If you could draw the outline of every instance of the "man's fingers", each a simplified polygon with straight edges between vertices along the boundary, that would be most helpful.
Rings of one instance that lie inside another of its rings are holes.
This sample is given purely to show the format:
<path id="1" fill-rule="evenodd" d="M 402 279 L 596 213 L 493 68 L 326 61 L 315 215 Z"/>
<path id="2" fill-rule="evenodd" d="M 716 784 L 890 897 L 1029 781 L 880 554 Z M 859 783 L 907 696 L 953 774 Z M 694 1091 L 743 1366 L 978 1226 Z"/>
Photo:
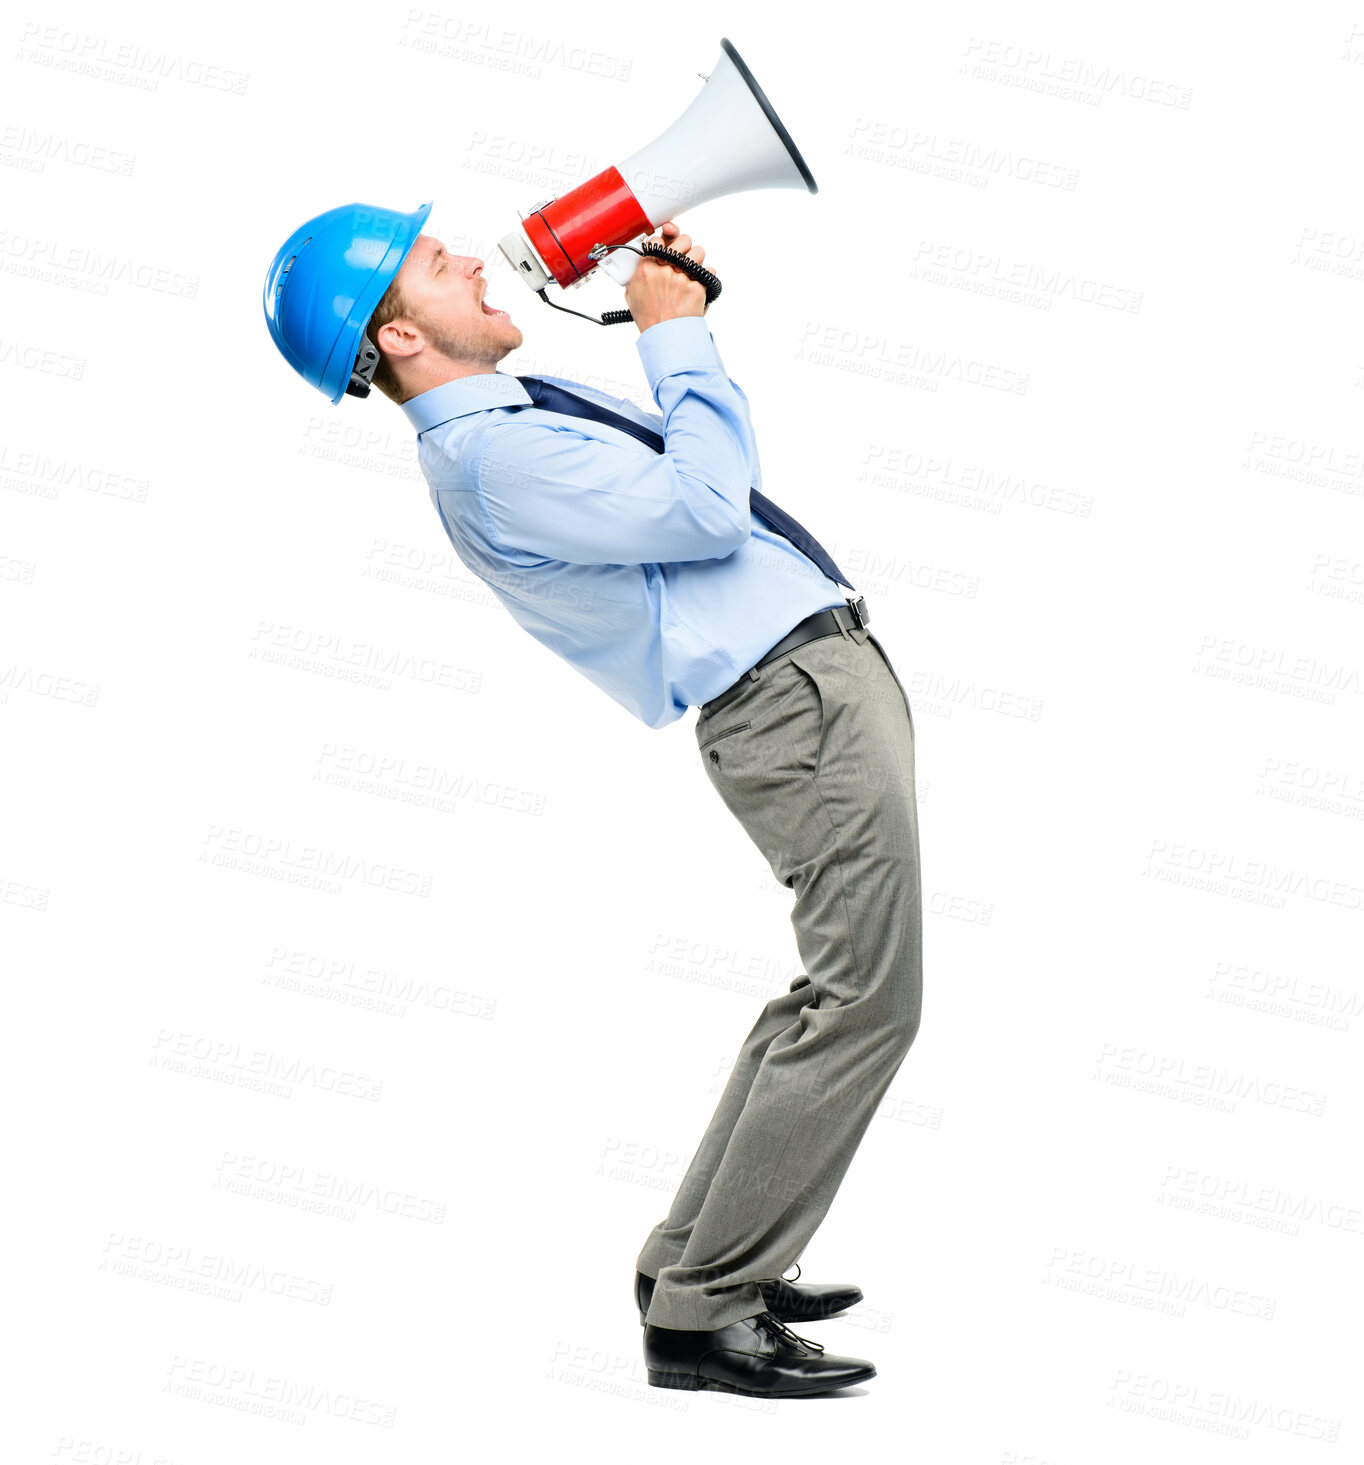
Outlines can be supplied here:
<path id="1" fill-rule="evenodd" d="M 682 233 L 676 221 L 668 220 L 663 223 L 652 237 L 653 242 L 663 244 L 674 251 L 694 260 L 698 264 L 704 263 L 705 249 L 698 244 L 694 244 L 690 236 Z M 663 260 L 654 261 L 647 258 L 640 261 L 641 265 L 649 264 L 654 265 L 656 269 L 676 269 Z"/>
<path id="2" fill-rule="evenodd" d="M 698 264 L 703 262 L 705 255 L 705 249 L 698 244 L 694 244 L 688 235 L 679 235 L 670 246 L 673 250 L 695 260 Z"/>
<path id="3" fill-rule="evenodd" d="M 670 220 L 663 223 L 654 237 L 657 242 L 663 243 L 677 252 L 688 255 L 699 263 L 704 262 L 705 250 L 698 244 L 694 244 L 690 236 L 681 233 L 680 226 L 674 221 Z"/>

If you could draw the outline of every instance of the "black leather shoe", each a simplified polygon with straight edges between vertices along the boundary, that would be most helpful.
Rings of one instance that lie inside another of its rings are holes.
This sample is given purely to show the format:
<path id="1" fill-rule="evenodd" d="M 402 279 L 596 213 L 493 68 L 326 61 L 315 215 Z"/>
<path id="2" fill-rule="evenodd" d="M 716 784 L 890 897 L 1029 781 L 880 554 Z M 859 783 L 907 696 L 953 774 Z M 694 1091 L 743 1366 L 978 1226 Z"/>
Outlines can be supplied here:
<path id="1" fill-rule="evenodd" d="M 646 1325 L 643 1344 L 649 1385 L 684 1390 L 711 1390 L 764 1398 L 802 1397 L 836 1390 L 875 1377 L 876 1369 L 868 1360 L 826 1354 L 820 1345 L 797 1336 L 767 1311 L 717 1329 L 705 1331 L 678 1330 Z"/>
<path id="2" fill-rule="evenodd" d="M 841 1312 L 863 1300 L 863 1292 L 857 1286 L 849 1284 L 796 1284 L 781 1278 L 762 1280 L 759 1284 L 767 1310 L 781 1322 L 808 1322 L 822 1320 Z M 635 1281 L 635 1297 L 642 1327 L 645 1323 L 656 1280 L 637 1271 Z"/>

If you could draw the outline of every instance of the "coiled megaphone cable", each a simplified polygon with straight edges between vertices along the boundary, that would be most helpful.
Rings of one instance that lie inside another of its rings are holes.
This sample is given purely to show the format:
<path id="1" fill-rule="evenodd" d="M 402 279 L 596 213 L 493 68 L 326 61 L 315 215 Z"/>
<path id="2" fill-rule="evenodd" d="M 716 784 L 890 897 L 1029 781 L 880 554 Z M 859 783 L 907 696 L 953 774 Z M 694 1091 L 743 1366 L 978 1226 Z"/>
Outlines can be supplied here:
<path id="1" fill-rule="evenodd" d="M 722 288 L 719 278 L 697 261 L 682 253 L 652 240 L 644 240 L 642 247 L 626 244 L 613 245 L 599 244 L 593 246 L 589 253 L 593 259 L 600 260 L 612 249 L 629 249 L 643 257 L 655 258 L 682 270 L 705 288 L 707 307 L 719 297 Z M 546 304 L 597 324 L 608 325 L 633 321 L 633 316 L 627 308 L 604 312 L 600 318 L 559 305 L 549 299 L 545 288 L 535 291 Z"/>

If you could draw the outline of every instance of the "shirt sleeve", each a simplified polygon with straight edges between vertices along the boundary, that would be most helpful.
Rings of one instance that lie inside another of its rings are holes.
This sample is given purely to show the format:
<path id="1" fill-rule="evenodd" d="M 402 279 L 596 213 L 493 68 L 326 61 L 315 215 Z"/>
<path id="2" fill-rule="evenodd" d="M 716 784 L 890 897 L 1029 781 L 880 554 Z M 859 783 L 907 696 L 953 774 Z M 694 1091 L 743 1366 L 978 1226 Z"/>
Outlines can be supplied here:
<path id="1" fill-rule="evenodd" d="M 622 433 L 616 442 L 594 436 L 596 425 L 569 416 L 537 421 L 511 413 L 490 423 L 477 461 L 478 486 L 493 532 L 505 545 L 574 564 L 624 564 L 687 561 L 726 557 L 747 541 L 751 531 L 749 497 L 757 469 L 747 402 L 724 370 L 703 317 L 687 317 L 660 322 L 639 335 L 637 343 L 655 401 L 663 414 L 665 450 L 661 455 Z"/>

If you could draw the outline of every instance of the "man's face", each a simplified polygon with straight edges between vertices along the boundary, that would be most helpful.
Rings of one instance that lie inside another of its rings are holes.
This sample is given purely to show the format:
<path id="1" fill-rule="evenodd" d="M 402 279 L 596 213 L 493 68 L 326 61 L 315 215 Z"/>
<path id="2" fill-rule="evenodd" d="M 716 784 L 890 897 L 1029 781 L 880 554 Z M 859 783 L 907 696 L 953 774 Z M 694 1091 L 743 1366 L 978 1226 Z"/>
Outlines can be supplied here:
<path id="1" fill-rule="evenodd" d="M 523 343 L 523 334 L 505 310 L 494 309 L 483 301 L 487 287 L 481 259 L 450 254 L 438 239 L 422 233 L 412 246 L 396 278 L 423 335 L 434 349 L 454 362 L 489 369 Z"/>

